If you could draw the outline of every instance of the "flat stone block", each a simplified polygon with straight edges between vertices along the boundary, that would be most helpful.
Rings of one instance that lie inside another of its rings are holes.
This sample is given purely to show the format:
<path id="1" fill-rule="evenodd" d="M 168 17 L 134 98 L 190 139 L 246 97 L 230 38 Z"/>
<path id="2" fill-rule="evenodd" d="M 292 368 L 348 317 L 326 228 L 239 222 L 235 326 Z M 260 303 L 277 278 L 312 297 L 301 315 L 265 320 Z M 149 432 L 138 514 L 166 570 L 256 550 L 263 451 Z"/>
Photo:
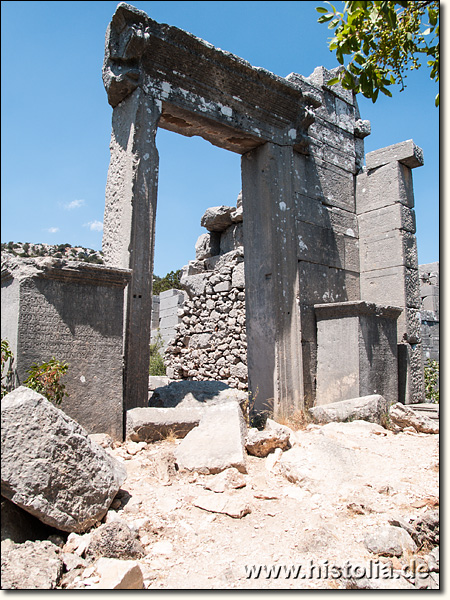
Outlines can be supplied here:
<path id="1" fill-rule="evenodd" d="M 383 233 L 387 233 L 397 229 L 406 231 L 412 233 L 416 233 L 416 222 L 414 210 L 407 207 L 401 204 L 397 203 L 390 206 L 366 212 L 359 215 L 358 219 L 361 237 L 367 239 L 374 237 Z"/>
<path id="2" fill-rule="evenodd" d="M 180 468 L 192 471 L 211 473 L 218 473 L 233 466 L 242 473 L 246 473 L 246 456 L 245 445 L 246 427 L 241 408 L 236 402 L 207 407 L 199 426 L 191 431 L 178 446 L 175 452 L 175 457 Z"/>
<path id="3" fill-rule="evenodd" d="M 389 206 L 396 203 L 402 204 L 410 208 L 414 208 L 414 198 L 412 176 L 411 170 L 407 167 L 400 163 L 390 163 L 367 173 L 363 173 L 357 176 L 356 201 L 356 214 L 360 214 Z"/>
<path id="4" fill-rule="evenodd" d="M 360 243 L 361 249 L 361 271 L 365 272 L 392 267 L 400 267 L 404 266 L 413 269 L 417 269 L 418 265 L 417 242 L 414 234 L 402 231 L 397 230 L 389 232 L 375 234 L 375 232 L 369 237 L 361 237 Z"/>
<path id="5" fill-rule="evenodd" d="M 186 436 L 188 432 L 198 425 L 204 413 L 204 408 L 197 407 L 183 408 L 178 407 L 172 408 L 165 408 L 146 407 L 132 409 L 127 411 L 126 420 L 126 439 L 137 442 L 141 441 L 150 442 L 164 440 L 167 436 L 172 435 L 178 438 L 182 438 Z"/>
<path id="6" fill-rule="evenodd" d="M 415 144 L 412 139 L 370 152 L 366 156 L 366 165 L 369 170 L 393 162 L 399 162 L 405 165 L 411 169 L 424 165 L 423 150 Z"/>
<path id="7" fill-rule="evenodd" d="M 343 268 L 344 264 L 344 237 L 327 228 L 320 227 L 299 221 L 296 221 L 297 238 L 298 242 L 297 249 L 297 258 L 300 260 L 337 268 Z"/>
<path id="8" fill-rule="evenodd" d="M 223 281 L 214 286 L 214 291 L 217 293 L 227 292 L 231 290 L 232 285 L 230 281 Z"/>
<path id="9" fill-rule="evenodd" d="M 398 345 L 399 375 L 399 402 L 406 404 L 411 404 L 422 403 L 425 399 L 424 390 L 423 367 L 423 354 L 421 344 L 412 344 L 404 343 Z"/>
<path id="10" fill-rule="evenodd" d="M 380 306 L 360 301 L 322 304 L 314 306 L 317 322 L 317 384 L 316 403 L 320 405 L 375 394 L 380 394 L 391 402 L 397 401 L 397 334 L 396 321 L 402 309 L 390 306 Z"/>
<path id="11" fill-rule="evenodd" d="M 315 422 L 322 424 L 332 422 L 349 422 L 357 420 L 361 420 L 376 423 L 383 426 L 387 424 L 388 403 L 384 397 L 377 394 L 361 397 L 329 403 L 311 408 L 310 412 Z"/>
<path id="12" fill-rule="evenodd" d="M 170 316 L 164 317 L 160 319 L 160 329 L 162 330 L 168 328 L 174 327 L 180 322 L 180 318 L 175 314 Z"/>
<path id="13" fill-rule="evenodd" d="M 361 273 L 360 279 L 361 291 L 361 298 L 369 302 L 373 302 L 381 304 L 393 304 L 397 306 L 420 309 L 421 301 L 419 293 L 419 282 L 418 271 L 415 269 L 409 269 L 402 266 L 397 267 L 383 268 L 375 270 L 369 272 Z"/>
<path id="14" fill-rule="evenodd" d="M 324 302 L 336 302 L 355 301 L 360 299 L 359 278 L 359 274 L 343 270 L 303 261 L 299 261 L 300 300 L 301 304 L 309 305 L 320 304 Z"/>

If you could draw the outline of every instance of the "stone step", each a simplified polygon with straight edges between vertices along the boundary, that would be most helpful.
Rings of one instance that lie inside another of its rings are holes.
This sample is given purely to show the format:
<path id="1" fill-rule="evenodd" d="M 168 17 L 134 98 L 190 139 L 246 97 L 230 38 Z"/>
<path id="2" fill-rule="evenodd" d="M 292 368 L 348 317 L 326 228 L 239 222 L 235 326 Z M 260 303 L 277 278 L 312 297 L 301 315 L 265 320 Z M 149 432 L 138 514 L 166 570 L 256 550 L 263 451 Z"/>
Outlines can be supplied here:
<path id="1" fill-rule="evenodd" d="M 431 419 L 439 421 L 439 404 L 429 403 L 423 403 L 419 404 L 411 404 L 407 406 L 412 409 L 416 412 Z"/>

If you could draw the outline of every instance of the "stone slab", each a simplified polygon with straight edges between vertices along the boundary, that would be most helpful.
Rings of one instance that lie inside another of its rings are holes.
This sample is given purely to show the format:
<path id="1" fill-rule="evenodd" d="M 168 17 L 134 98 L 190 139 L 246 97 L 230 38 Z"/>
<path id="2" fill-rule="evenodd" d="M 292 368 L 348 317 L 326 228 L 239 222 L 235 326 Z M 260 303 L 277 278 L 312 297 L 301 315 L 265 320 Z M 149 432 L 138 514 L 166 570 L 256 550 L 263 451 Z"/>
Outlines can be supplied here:
<path id="1" fill-rule="evenodd" d="M 175 455 L 179 468 L 188 470 L 214 474 L 223 471 L 228 468 L 233 467 L 246 474 L 246 460 L 245 443 L 246 427 L 242 411 L 237 403 L 232 402 L 208 407 L 199 425 L 189 433 L 176 448 Z"/>
<path id="2" fill-rule="evenodd" d="M 179 408 L 165 408 L 145 407 L 128 410 L 126 416 L 126 439 L 138 442 L 142 441 L 149 442 L 164 440 L 169 436 L 173 437 L 184 438 L 190 430 L 199 425 L 205 409 L 199 407 Z"/>
<path id="3" fill-rule="evenodd" d="M 411 169 L 424 165 L 423 150 L 415 144 L 412 139 L 386 147 L 370 152 L 366 156 L 366 167 L 370 170 L 392 162 L 400 162 Z"/>

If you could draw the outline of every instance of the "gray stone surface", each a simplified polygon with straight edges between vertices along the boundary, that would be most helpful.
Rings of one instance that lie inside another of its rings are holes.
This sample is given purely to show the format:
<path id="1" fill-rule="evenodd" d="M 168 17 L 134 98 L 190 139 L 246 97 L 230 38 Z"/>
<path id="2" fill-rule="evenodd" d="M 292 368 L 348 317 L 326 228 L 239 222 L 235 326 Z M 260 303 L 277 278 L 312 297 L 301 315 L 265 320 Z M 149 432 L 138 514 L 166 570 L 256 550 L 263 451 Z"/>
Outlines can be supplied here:
<path id="1" fill-rule="evenodd" d="M 245 443 L 246 450 L 250 454 L 259 457 L 265 457 L 272 452 L 274 452 L 276 448 L 280 448 L 282 450 L 288 450 L 291 446 L 289 433 L 277 430 L 267 430 L 259 431 L 253 428 L 248 431 Z"/>
<path id="2" fill-rule="evenodd" d="M 235 210 L 234 207 L 226 206 L 219 206 L 217 207 L 212 207 L 207 209 L 201 219 L 201 225 L 211 232 L 222 232 L 232 225 L 231 213 Z"/>
<path id="3" fill-rule="evenodd" d="M 132 278 L 127 291 L 125 325 L 125 356 L 124 399 L 126 409 L 145 405 L 147 401 L 147 377 L 150 353 L 152 302 L 151 298 L 155 219 L 157 190 L 158 154 L 155 144 L 156 129 L 161 113 L 161 104 L 139 88 L 125 98 L 113 109 L 112 130 L 110 147 L 111 155 L 106 187 L 104 223 L 102 248 L 106 265 L 132 270 Z"/>
<path id="4" fill-rule="evenodd" d="M 140 566 L 137 561 L 126 560 L 122 560 L 111 558 L 100 558 L 97 562 L 95 567 L 97 572 L 100 576 L 100 581 L 98 587 L 101 589 L 117 589 L 121 590 L 142 589 L 144 588 L 143 574 Z"/>
<path id="5" fill-rule="evenodd" d="M 360 301 L 314 305 L 317 322 L 317 383 L 316 404 L 322 405 L 380 393 L 390 405 L 398 400 L 397 358 L 397 334 L 396 321 L 400 313 L 399 308 L 382 306 Z"/>
<path id="6" fill-rule="evenodd" d="M 199 407 L 235 402 L 242 405 L 247 399 L 247 393 L 234 389 L 222 382 L 218 381 L 175 381 L 166 386 L 164 386 L 155 390 L 152 397 L 152 405 L 158 407 L 170 408 L 177 407 L 182 408 Z"/>
<path id="7" fill-rule="evenodd" d="M 408 533 L 402 528 L 390 526 L 383 526 L 368 534 L 364 541 L 365 546 L 371 553 L 383 556 L 395 556 L 400 557 L 406 552 L 412 553 L 416 551 L 417 547 L 414 541 Z"/>
<path id="8" fill-rule="evenodd" d="M 246 472 L 246 464 L 245 441 L 246 427 L 242 412 L 238 404 L 234 402 L 222 404 L 208 407 L 198 427 L 194 428 L 181 442 L 174 453 L 179 468 L 188 470 L 214 474 L 223 471 L 228 468 L 233 467 L 244 473 Z"/>
<path id="9" fill-rule="evenodd" d="M 110 523 L 105 523 L 91 533 L 90 540 L 85 552 L 87 558 L 92 559 L 100 557 L 124 559 L 133 558 L 140 558 L 144 556 L 144 549 L 138 540 L 136 535 L 125 522 L 117 520 Z"/>
<path id="10" fill-rule="evenodd" d="M 198 425 L 204 413 L 204 407 L 190 407 L 162 408 L 149 407 L 145 408 L 137 408 L 127 411 L 126 424 L 126 439 L 137 442 L 141 441 L 150 442 L 159 441 L 166 438 L 170 435 L 179 438 L 185 437 L 188 432 Z"/>
<path id="11" fill-rule="evenodd" d="M 22 544 L 17 544 L 7 539 L 1 543 L 1 587 L 5 590 L 44 590 L 55 589 L 59 582 L 63 572 L 63 563 L 59 555 L 59 548 L 49 541 L 28 541 Z"/>
<path id="12" fill-rule="evenodd" d="M 63 379 L 68 395 L 61 404 L 62 409 L 91 433 L 107 433 L 116 440 L 122 440 L 123 332 L 124 289 L 130 278 L 130 271 L 83 263 L 49 258 L 30 259 L 7 257 L 2 266 L 2 306 L 8 306 L 5 316 L 2 310 L 2 339 L 10 340 L 15 359 L 14 363 L 18 381 L 23 383 L 32 364 L 46 362 L 52 357 L 69 364 L 69 368 Z M 10 312 L 15 313 L 15 318 L 10 321 Z"/>
<path id="13" fill-rule="evenodd" d="M 399 162 L 411 168 L 410 169 L 424 165 L 423 153 L 422 149 L 415 144 L 412 139 L 403 142 L 370 152 L 366 156 L 366 164 L 368 169 L 374 169 L 383 165 L 394 162 Z"/>
<path id="14" fill-rule="evenodd" d="M 389 408 L 389 416 L 394 425 L 401 429 L 412 426 L 417 431 L 423 433 L 428 433 L 439 434 L 439 423 L 423 414 L 418 413 L 411 408 L 400 403 L 397 403 Z"/>
<path id="15" fill-rule="evenodd" d="M 85 531 L 105 515 L 119 488 L 126 478 L 126 472 L 123 466 L 105 452 L 101 447 L 90 440 L 86 431 L 77 423 L 39 394 L 27 388 L 19 387 L 2 399 L 1 411 L 2 479 L 1 487 L 2 495 L 45 523 L 64 531 Z"/>
<path id="16" fill-rule="evenodd" d="M 319 423 L 342 422 L 361 420 L 379 424 L 383 426 L 387 425 L 388 404 L 385 398 L 377 394 L 340 401 L 310 408 L 310 412 L 315 422 Z"/>

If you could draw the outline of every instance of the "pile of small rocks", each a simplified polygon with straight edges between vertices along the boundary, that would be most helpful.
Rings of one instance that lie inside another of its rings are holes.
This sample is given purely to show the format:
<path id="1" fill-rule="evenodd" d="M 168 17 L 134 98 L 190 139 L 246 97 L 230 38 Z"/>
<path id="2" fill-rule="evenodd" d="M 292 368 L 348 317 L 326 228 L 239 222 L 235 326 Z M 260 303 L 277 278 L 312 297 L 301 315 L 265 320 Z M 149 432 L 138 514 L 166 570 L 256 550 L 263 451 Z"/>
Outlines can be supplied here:
<path id="1" fill-rule="evenodd" d="M 200 222 L 209 230 L 199 238 L 196 245 L 196 259 L 182 269 L 181 284 L 188 294 L 188 298 L 178 313 L 181 320 L 175 337 L 166 349 L 165 360 L 167 374 L 171 379 L 214 380 L 222 381 L 235 388 L 242 390 L 247 389 L 247 371 L 244 276 L 244 258 L 242 226 L 242 209 L 239 196 L 237 207 L 214 207 L 207 210 Z"/>

